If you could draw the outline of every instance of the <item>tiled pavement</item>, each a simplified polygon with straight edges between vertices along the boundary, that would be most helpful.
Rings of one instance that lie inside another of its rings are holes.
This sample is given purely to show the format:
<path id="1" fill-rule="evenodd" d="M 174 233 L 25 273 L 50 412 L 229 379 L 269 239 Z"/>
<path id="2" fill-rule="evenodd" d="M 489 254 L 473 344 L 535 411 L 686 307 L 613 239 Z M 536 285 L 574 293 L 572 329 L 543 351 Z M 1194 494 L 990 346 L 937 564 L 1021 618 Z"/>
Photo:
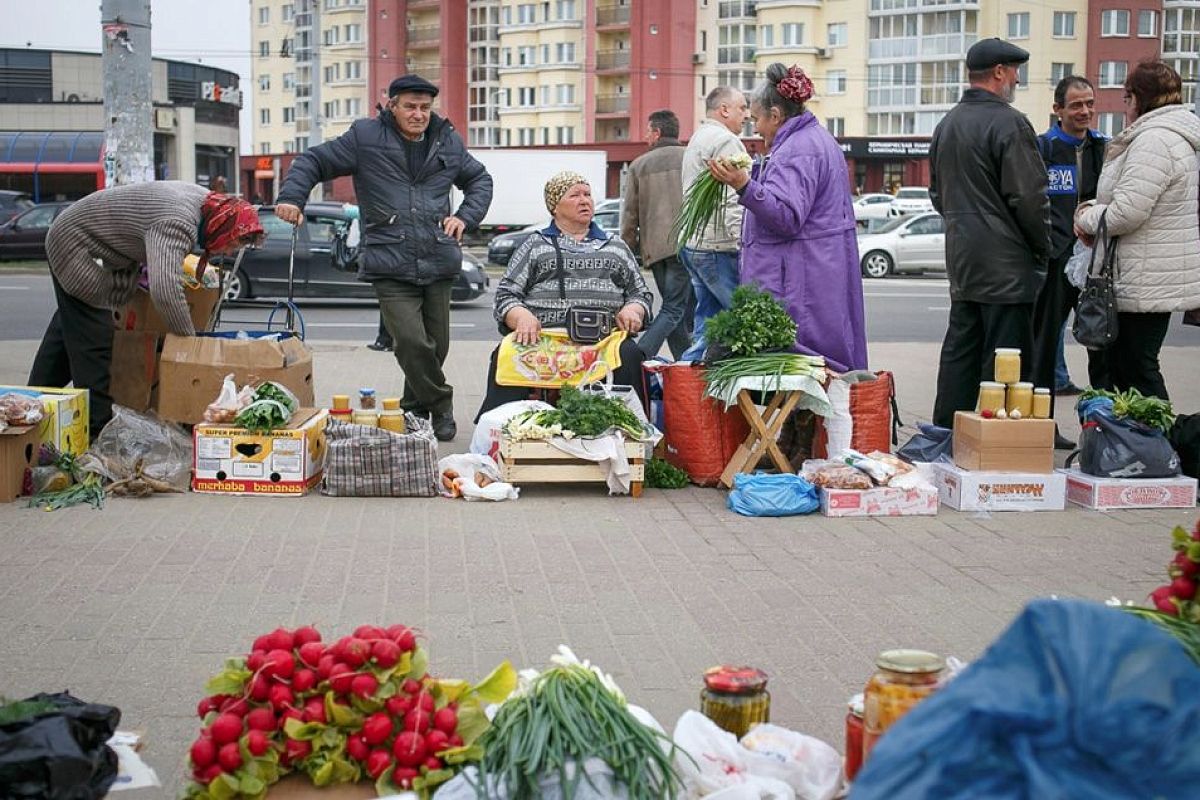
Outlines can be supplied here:
<path id="1" fill-rule="evenodd" d="M 528 487 L 517 503 L 473 504 L 436 499 L 240 498 L 188 495 L 110 501 L 102 512 L 80 507 L 46 514 L 14 503 L 0 509 L 0 692 L 12 696 L 68 688 L 82 698 L 118 705 L 125 726 L 147 731 L 146 757 L 174 794 L 182 779 L 182 761 L 197 724 L 192 713 L 204 682 L 226 655 L 245 651 L 254 636 L 278 626 L 315 623 L 328 638 L 367 622 L 402 622 L 422 628 L 438 674 L 478 679 L 505 657 L 519 666 L 540 665 L 561 641 L 613 673 L 629 696 L 670 727 L 681 711 L 696 705 L 701 669 L 721 661 L 754 663 L 770 673 L 774 720 L 840 745 L 843 703 L 871 672 L 874 654 L 891 646 L 916 646 L 969 659 L 978 655 L 1028 599 L 1053 593 L 1094 599 L 1143 597 L 1158 581 L 1169 555 L 1168 530 L 1196 519 L 1192 511 L 1084 512 L 985 515 L 943 510 L 937 518 L 854 520 L 742 518 L 724 509 L 725 492 L 711 489 L 648 491 L 642 499 L 608 498 L 599 487 Z M 318 399 L 368 383 L 387 394 L 399 389 L 399 373 L 389 356 L 342 344 L 315 344 Z M 896 371 L 904 420 L 928 417 L 938 347 L 906 344 L 872 347 L 873 365 Z M 466 449 L 489 345 L 456 342 L 449 372 L 459 392 L 460 437 L 442 452 Z M 1177 398 L 1198 396 L 1194 352 L 1174 348 L 1163 353 L 1170 385 Z M 35 343 L 17 341 L 0 349 L 0 382 L 22 382 Z M 1069 434 L 1077 433 L 1067 412 L 1060 415 Z"/>

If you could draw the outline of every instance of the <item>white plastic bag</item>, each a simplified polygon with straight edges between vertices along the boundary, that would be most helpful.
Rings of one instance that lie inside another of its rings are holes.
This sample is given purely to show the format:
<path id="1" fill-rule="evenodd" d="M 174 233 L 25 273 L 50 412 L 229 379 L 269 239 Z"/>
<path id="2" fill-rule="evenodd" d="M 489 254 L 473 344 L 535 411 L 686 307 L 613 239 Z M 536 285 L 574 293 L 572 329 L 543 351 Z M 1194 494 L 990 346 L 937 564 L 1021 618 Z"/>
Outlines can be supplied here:
<path id="1" fill-rule="evenodd" d="M 772 757 L 747 750 L 729 733 L 698 712 L 688 710 L 678 719 L 673 736 L 676 745 L 692 757 L 676 754 L 675 763 L 690 798 L 717 798 L 721 800 L 793 800 L 796 796 L 792 788 L 780 775 L 784 770 L 782 765 Z"/>
<path id="2" fill-rule="evenodd" d="M 554 408 L 549 403 L 533 400 L 524 400 L 503 404 L 481 415 L 473 434 L 469 452 L 494 458 L 499 448 L 502 428 L 507 421 L 518 414 L 530 410 L 544 410 Z"/>
<path id="3" fill-rule="evenodd" d="M 496 462 L 489 456 L 474 454 L 453 454 L 441 458 L 438 463 L 439 475 L 439 490 L 443 496 L 451 497 L 455 496 L 445 488 L 445 481 L 448 471 L 453 472 L 458 480 L 457 488 L 461 496 L 468 501 L 479 500 L 500 501 L 517 499 L 520 491 L 510 484 L 503 481 Z M 481 475 L 487 478 L 487 484 L 481 486 L 478 479 Z"/>
<path id="4" fill-rule="evenodd" d="M 826 452 L 832 454 L 841 452 L 851 447 L 853 432 L 853 419 L 850 412 L 850 384 L 840 378 L 836 377 L 830 380 L 826 390 L 832 409 L 831 415 L 821 418 L 820 423 L 824 425 L 827 437 Z"/>
<path id="5" fill-rule="evenodd" d="M 1076 288 L 1081 289 L 1085 287 L 1092 257 L 1093 249 L 1077 239 L 1071 256 L 1065 264 L 1064 271 L 1069 283 Z"/>
<path id="6" fill-rule="evenodd" d="M 751 752 L 776 759 L 787 774 L 786 781 L 795 792 L 798 800 L 831 800 L 841 787 L 843 761 L 841 755 L 831 746 L 822 740 L 768 723 L 757 725 L 741 738 L 741 745 Z"/>

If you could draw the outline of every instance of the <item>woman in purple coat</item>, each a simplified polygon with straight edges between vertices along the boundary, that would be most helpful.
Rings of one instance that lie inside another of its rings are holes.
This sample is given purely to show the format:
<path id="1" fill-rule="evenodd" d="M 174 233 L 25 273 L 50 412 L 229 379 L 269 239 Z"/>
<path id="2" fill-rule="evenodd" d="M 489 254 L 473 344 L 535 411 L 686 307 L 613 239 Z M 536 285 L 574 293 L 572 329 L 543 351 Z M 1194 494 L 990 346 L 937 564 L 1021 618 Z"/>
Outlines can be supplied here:
<path id="1" fill-rule="evenodd" d="M 849 182 L 844 157 L 838 143 L 803 105 L 813 94 L 812 82 L 797 65 L 789 69 L 776 62 L 766 70 L 766 80 L 754 94 L 750 109 L 757 130 L 768 148 L 768 154 L 750 173 L 713 161 L 708 166 L 714 178 L 735 188 L 744 209 L 739 270 L 741 284 L 756 284 L 781 302 L 797 324 L 796 351 L 825 357 L 828 366 L 836 372 L 867 368 L 867 361 L 862 284 Z"/>

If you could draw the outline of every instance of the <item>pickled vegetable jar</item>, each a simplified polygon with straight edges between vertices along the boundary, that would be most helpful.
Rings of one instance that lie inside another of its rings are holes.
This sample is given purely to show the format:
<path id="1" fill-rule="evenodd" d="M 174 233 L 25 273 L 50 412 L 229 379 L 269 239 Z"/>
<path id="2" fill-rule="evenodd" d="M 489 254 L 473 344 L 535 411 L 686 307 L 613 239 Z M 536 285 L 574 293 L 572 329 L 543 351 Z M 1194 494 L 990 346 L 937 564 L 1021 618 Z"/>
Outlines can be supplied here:
<path id="1" fill-rule="evenodd" d="M 980 382 L 978 408 L 980 412 L 987 410 L 993 413 L 1005 407 L 1005 385 L 999 382 L 991 381 Z"/>
<path id="2" fill-rule="evenodd" d="M 372 410 L 376 408 L 376 394 L 374 388 L 367 387 L 359 388 L 359 404 L 361 409 L 368 410 Z"/>
<path id="3" fill-rule="evenodd" d="M 877 670 L 867 683 L 864 695 L 864 714 L 863 759 L 867 759 L 874 745 L 887 729 L 923 699 L 937 690 L 943 681 L 945 662 L 942 657 L 925 651 L 901 649 L 882 652 L 876 660 Z"/>
<path id="4" fill-rule="evenodd" d="M 853 781 L 863 762 L 864 716 L 864 696 L 861 692 L 850 698 L 845 723 L 845 751 L 844 772 L 847 782 Z"/>
<path id="5" fill-rule="evenodd" d="M 762 670 L 746 666 L 718 666 L 706 670 L 704 677 L 705 686 L 701 693 L 701 712 L 721 728 L 733 734 L 740 739 L 755 724 L 769 722 L 770 696 L 766 688 L 768 677 Z"/>
<path id="6" fill-rule="evenodd" d="M 1032 416 L 1037 419 L 1046 419 L 1050 417 L 1051 407 L 1051 400 L 1050 389 L 1043 387 L 1038 387 L 1033 390 L 1032 405 Z"/>
<path id="7" fill-rule="evenodd" d="M 1019 348 L 996 348 L 994 364 L 994 381 L 1004 384 L 1010 384 L 1020 381 L 1021 365 L 1021 352 Z"/>
<path id="8" fill-rule="evenodd" d="M 1033 384 L 1028 382 L 1016 382 L 1008 386 L 1006 406 L 1008 414 L 1012 415 L 1014 411 L 1019 411 L 1021 416 L 1025 418 L 1033 417 Z"/>

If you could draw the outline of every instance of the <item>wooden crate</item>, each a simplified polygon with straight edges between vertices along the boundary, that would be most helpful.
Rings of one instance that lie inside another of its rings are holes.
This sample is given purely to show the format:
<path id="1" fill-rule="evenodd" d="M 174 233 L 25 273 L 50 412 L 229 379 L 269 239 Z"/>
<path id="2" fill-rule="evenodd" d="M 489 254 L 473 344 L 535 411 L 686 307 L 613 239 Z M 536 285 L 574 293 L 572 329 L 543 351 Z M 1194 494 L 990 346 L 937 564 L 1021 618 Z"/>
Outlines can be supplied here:
<path id="1" fill-rule="evenodd" d="M 583 482 L 605 482 L 604 472 L 598 464 L 572 456 L 543 441 L 522 441 L 514 442 L 505 437 L 501 441 L 497 460 L 504 481 L 514 484 L 532 483 Z M 638 442 L 626 442 L 624 446 L 631 470 L 631 493 L 633 497 L 641 497 L 645 472 L 645 444 Z"/>

